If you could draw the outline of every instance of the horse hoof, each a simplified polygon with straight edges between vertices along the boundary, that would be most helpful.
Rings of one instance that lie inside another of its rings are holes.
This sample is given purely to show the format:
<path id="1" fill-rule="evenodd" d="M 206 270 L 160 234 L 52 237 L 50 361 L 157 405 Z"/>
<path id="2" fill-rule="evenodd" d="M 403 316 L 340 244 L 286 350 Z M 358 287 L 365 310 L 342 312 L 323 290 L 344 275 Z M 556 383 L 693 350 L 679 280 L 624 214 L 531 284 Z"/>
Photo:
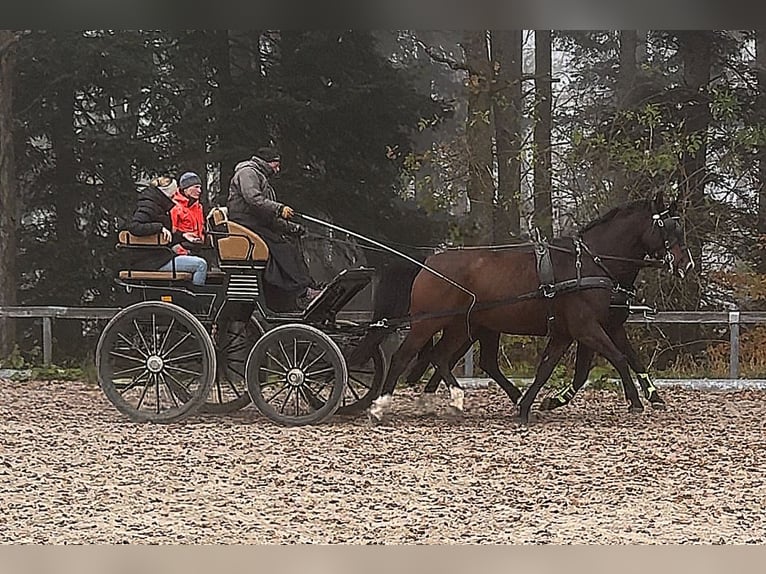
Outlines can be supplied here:
<path id="1" fill-rule="evenodd" d="M 650 403 L 651 407 L 655 410 L 666 410 L 666 404 L 661 400 L 657 400 L 659 401 L 651 401 Z"/>
<path id="2" fill-rule="evenodd" d="M 369 425 L 374 427 L 379 425 L 383 422 L 383 418 L 381 415 L 380 417 L 374 414 L 368 410 L 367 412 L 367 416 Z"/>
<path id="3" fill-rule="evenodd" d="M 559 401 L 552 397 L 545 397 L 541 402 L 539 408 L 542 411 L 550 411 L 562 406 L 564 406 Z"/>
<path id="4" fill-rule="evenodd" d="M 630 405 L 628 411 L 631 414 L 637 414 L 642 413 L 644 409 L 643 405 Z"/>
<path id="5" fill-rule="evenodd" d="M 464 411 L 460 409 L 453 405 L 448 405 L 447 410 L 447 411 L 450 416 L 457 417 L 461 417 L 461 419 L 464 415 Z"/>

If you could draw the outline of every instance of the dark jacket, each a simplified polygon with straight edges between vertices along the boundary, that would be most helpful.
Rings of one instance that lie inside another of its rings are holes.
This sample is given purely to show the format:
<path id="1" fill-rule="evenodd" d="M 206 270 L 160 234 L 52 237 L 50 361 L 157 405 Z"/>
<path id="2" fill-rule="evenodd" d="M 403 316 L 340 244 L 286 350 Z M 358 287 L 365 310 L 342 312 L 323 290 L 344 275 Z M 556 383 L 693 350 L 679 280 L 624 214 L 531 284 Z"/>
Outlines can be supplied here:
<path id="1" fill-rule="evenodd" d="M 127 230 L 134 235 L 145 236 L 159 233 L 163 227 L 172 230 L 170 211 L 176 203 L 156 187 L 150 186 L 143 190 L 139 195 L 137 205 Z M 174 253 L 169 249 L 170 245 L 156 248 L 144 248 L 129 250 L 129 259 L 132 269 L 149 270 L 157 270 L 174 257 Z M 180 243 L 183 235 L 174 231 L 171 244 Z"/>
<path id="2" fill-rule="evenodd" d="M 253 156 L 250 160 L 240 162 L 236 167 L 230 183 L 227 203 L 229 219 L 255 230 L 267 229 L 278 235 L 289 232 L 288 222 L 278 216 L 284 204 L 277 201 L 276 195 L 268 179 L 274 172 L 269 164 L 257 156 Z"/>
<path id="3" fill-rule="evenodd" d="M 310 285 L 314 284 L 309 274 L 308 269 L 301 253 L 288 234 L 295 230 L 289 222 L 278 216 L 284 205 L 277 201 L 276 195 L 268 179 L 274 172 L 270 165 L 261 158 L 255 156 L 250 159 L 237 164 L 230 184 L 227 205 L 229 219 L 254 231 L 262 237 L 269 247 L 269 255 L 264 276 L 265 281 L 284 292 L 295 295 L 302 295 Z"/>

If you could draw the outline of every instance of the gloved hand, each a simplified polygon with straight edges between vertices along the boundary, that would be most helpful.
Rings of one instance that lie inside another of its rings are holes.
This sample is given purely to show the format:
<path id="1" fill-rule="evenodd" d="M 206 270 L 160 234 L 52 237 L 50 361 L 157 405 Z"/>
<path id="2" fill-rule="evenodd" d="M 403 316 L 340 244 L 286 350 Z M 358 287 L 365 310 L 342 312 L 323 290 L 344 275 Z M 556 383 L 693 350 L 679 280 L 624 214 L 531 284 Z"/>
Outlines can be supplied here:
<path id="1" fill-rule="evenodd" d="M 282 218 L 288 220 L 294 215 L 294 211 L 290 206 L 284 205 L 281 209 L 279 215 Z"/>

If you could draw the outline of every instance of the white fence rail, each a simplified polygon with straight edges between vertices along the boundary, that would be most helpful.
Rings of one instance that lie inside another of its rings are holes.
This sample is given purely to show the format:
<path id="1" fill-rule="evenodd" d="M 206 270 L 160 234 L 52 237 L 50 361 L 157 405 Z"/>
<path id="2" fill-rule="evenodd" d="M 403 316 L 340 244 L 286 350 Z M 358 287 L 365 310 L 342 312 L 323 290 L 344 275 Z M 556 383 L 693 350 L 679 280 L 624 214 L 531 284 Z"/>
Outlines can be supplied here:
<path id="1" fill-rule="evenodd" d="M 729 378 L 739 379 L 740 325 L 766 323 L 766 312 L 754 311 L 723 311 L 719 312 L 675 311 L 664 311 L 651 315 L 631 315 L 628 319 L 628 323 L 645 325 L 682 323 L 689 324 L 709 324 L 728 325 L 730 334 L 730 363 Z M 55 319 L 97 320 L 108 320 L 121 309 L 113 307 L 70 307 L 48 306 L 0 306 L 0 316 L 15 318 L 30 318 L 42 320 L 43 361 L 46 365 L 51 363 L 53 350 L 52 323 Z M 465 356 L 464 377 L 474 377 L 473 355 L 471 351 Z M 344 318 L 363 320 L 367 313 L 361 312 L 339 313 Z"/>

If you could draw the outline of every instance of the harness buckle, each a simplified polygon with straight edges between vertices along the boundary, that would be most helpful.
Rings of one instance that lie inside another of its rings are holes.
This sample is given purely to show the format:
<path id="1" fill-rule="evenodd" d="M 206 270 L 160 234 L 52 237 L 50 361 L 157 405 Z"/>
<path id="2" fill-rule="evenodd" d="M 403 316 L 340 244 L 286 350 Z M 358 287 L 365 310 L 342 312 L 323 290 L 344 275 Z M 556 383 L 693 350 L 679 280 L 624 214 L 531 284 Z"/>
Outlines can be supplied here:
<path id="1" fill-rule="evenodd" d="M 540 286 L 540 289 L 544 297 L 548 298 L 552 298 L 555 296 L 556 292 L 553 284 L 544 284 Z"/>

